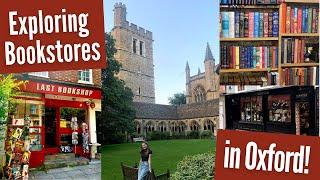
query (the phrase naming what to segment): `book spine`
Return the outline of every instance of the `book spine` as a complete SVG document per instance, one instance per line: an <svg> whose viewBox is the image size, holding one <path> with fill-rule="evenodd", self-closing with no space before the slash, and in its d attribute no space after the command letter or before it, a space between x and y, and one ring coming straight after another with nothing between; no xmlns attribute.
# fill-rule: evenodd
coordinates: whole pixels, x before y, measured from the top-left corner
<svg viewBox="0 0 320 180"><path fill-rule="evenodd" d="M291 13L291 7L289 6L287 6L286 17L286 33L290 33L291 31L290 30L291 28L290 27Z"/></svg>
<svg viewBox="0 0 320 180"><path fill-rule="evenodd" d="M298 63L298 58L297 60L298 56L298 48L299 44L298 39L294 39L294 56L293 60L294 58L294 63Z"/></svg>
<svg viewBox="0 0 320 180"><path fill-rule="evenodd" d="M302 32L302 8L300 7L298 8L298 12L297 27L297 32L300 33Z"/></svg>
<svg viewBox="0 0 320 180"><path fill-rule="evenodd" d="M275 11L273 14L273 26L272 33L273 37L277 37L279 33L279 12Z"/></svg>
<svg viewBox="0 0 320 180"><path fill-rule="evenodd" d="M290 26L290 32L293 33L294 33L294 7L291 7L291 13Z"/></svg>
<svg viewBox="0 0 320 180"><path fill-rule="evenodd" d="M288 63L287 59L288 51L288 39L284 39L283 42L283 48L284 46L283 50L282 63L284 64Z"/></svg>
<svg viewBox="0 0 320 180"><path fill-rule="evenodd" d="M260 18L259 17L260 13L258 12L254 12L254 37L259 37L259 22Z"/></svg>
<svg viewBox="0 0 320 180"><path fill-rule="evenodd" d="M229 12L229 36L230 38L234 38L235 36L235 12Z"/></svg>
<svg viewBox="0 0 320 180"><path fill-rule="evenodd" d="M264 13L262 12L260 12L259 17L259 30L258 37L264 37L264 29L263 31L264 25L263 21L264 19Z"/></svg>
<svg viewBox="0 0 320 180"><path fill-rule="evenodd" d="M244 37L244 32L245 34L244 30L245 32L244 27L244 12L240 12L239 27L239 35L240 37Z"/></svg>
<svg viewBox="0 0 320 180"><path fill-rule="evenodd" d="M293 25L293 33L297 33L298 31L298 9L296 6L294 9Z"/></svg>
<svg viewBox="0 0 320 180"><path fill-rule="evenodd" d="M316 8L313 8L312 11L313 12L312 15L313 16L312 21L312 33L316 33L317 31L316 20L317 12Z"/></svg>
<svg viewBox="0 0 320 180"><path fill-rule="evenodd" d="M251 38L254 37L254 12L249 12L249 30L248 28L249 32L247 33L249 33L249 37Z"/></svg>
<svg viewBox="0 0 320 180"><path fill-rule="evenodd" d="M308 8L308 21L307 25L308 23L308 28L307 32L310 33L312 33L312 8Z"/></svg>
<svg viewBox="0 0 320 180"><path fill-rule="evenodd" d="M318 33L319 31L319 10L317 7L315 15L315 33Z"/></svg>
<svg viewBox="0 0 320 180"><path fill-rule="evenodd" d="M247 12L245 12L244 17L244 37L249 37L249 13Z"/></svg>
<svg viewBox="0 0 320 180"><path fill-rule="evenodd" d="M256 47L253 47L252 58L252 63L251 67L254 68L256 68L256 64L257 60L256 61L257 55L257 51Z"/></svg>
<svg viewBox="0 0 320 180"><path fill-rule="evenodd" d="M282 22L280 27L282 28L279 30L281 33L285 33L286 31L286 18L287 6L284 2L281 6L283 6L279 9L281 9L282 19L281 18Z"/></svg>
<svg viewBox="0 0 320 180"><path fill-rule="evenodd" d="M307 33L307 22L308 20L307 11L306 7L303 7L302 12L302 31L303 33Z"/></svg>
<svg viewBox="0 0 320 180"><path fill-rule="evenodd" d="M239 46L236 46L235 49L235 68L238 69L240 68L240 53Z"/></svg>
<svg viewBox="0 0 320 180"><path fill-rule="evenodd" d="M235 37L238 38L240 37L240 13L241 12L237 11L235 13L235 28L234 26L235 30L234 29L235 32Z"/></svg>
<svg viewBox="0 0 320 180"><path fill-rule="evenodd" d="M303 64L304 60L304 58L305 50L304 52L305 47L304 49L305 45L305 41L303 38L301 41L300 55L300 59Z"/></svg>
<svg viewBox="0 0 320 180"><path fill-rule="evenodd" d="M229 36L229 19L228 12L221 12L222 16L222 34L223 36L221 37L228 38Z"/></svg>
<svg viewBox="0 0 320 180"><path fill-rule="evenodd" d="M272 35L273 23L273 14L274 13L270 12L268 14L269 19L268 26L269 26L268 31L269 35L268 33L269 37L272 37L273 33Z"/></svg>
<svg viewBox="0 0 320 180"><path fill-rule="evenodd" d="M268 37L268 21L269 23L268 18L268 13L266 12L264 13L263 14L263 37Z"/></svg>

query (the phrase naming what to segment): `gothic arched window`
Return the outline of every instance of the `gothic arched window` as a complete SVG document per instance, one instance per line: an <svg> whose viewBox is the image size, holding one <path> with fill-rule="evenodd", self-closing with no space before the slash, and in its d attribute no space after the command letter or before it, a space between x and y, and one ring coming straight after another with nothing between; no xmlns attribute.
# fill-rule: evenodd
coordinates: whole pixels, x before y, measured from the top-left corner
<svg viewBox="0 0 320 180"><path fill-rule="evenodd" d="M200 86L199 86L195 88L194 93L195 97L194 95L195 101L196 103L201 102L207 101L206 100L206 96L204 88Z"/></svg>

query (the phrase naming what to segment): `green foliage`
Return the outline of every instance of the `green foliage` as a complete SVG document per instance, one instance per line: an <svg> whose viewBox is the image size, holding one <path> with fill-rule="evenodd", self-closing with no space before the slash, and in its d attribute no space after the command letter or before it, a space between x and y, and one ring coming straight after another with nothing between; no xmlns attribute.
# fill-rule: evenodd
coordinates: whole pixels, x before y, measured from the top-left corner
<svg viewBox="0 0 320 180"><path fill-rule="evenodd" d="M189 131L187 135L189 139L199 139L200 138L200 134L199 131L190 131L190 133Z"/></svg>
<svg viewBox="0 0 320 180"><path fill-rule="evenodd" d="M21 81L17 81L12 75L3 76L5 75L0 75L0 130L5 132L8 114L13 108L14 110L16 99L15 101L14 96L17 96L19 93L19 87L25 83ZM0 142L5 138L1 136L6 133L0 133Z"/></svg>
<svg viewBox="0 0 320 180"><path fill-rule="evenodd" d="M179 132L181 133L177 132L176 132L172 133L172 134L171 138L174 139L186 139L187 138L185 132Z"/></svg>
<svg viewBox="0 0 320 180"><path fill-rule="evenodd" d="M153 131L155 132L147 133L147 139L150 140L165 140L170 138L170 134L171 133L167 132Z"/></svg>
<svg viewBox="0 0 320 180"><path fill-rule="evenodd" d="M170 97L169 100L169 104L177 106L179 106L183 104L186 104L186 97L184 93L177 93L172 96L174 97Z"/></svg>
<svg viewBox="0 0 320 180"><path fill-rule="evenodd" d="M200 135L202 139L208 139L213 137L213 133L209 130L204 130L206 131L202 131Z"/></svg>
<svg viewBox="0 0 320 180"><path fill-rule="evenodd" d="M106 48L108 67L102 70L102 88L103 92L102 107L101 123L103 131L102 132L105 138L103 143L115 143L119 142L114 140L119 138L113 138L113 136L119 136L118 132L131 134L134 130L134 122L135 112L133 104L133 95L132 90L126 87L124 82L115 76L120 70L121 66L119 62L114 59L114 55L116 52L115 45L115 41L110 34L106 34Z"/></svg>
<svg viewBox="0 0 320 180"><path fill-rule="evenodd" d="M196 179L207 180L212 180L214 177L214 165L215 157L213 153L203 153L205 154L200 154L192 156L186 156L183 160L178 163L177 167L177 171L173 174L172 175L171 179L174 180L192 180Z"/></svg>

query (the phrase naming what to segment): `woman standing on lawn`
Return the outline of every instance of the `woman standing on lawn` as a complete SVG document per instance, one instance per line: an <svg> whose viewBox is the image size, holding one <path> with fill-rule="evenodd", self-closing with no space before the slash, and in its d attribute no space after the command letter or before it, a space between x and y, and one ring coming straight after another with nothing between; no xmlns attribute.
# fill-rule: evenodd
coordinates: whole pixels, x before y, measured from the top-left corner
<svg viewBox="0 0 320 180"><path fill-rule="evenodd" d="M141 148L140 155L141 156L140 161L138 172L138 180L144 180L148 174L148 172L151 172L151 158L152 152L147 143L148 142L144 142L141 144Z"/></svg>

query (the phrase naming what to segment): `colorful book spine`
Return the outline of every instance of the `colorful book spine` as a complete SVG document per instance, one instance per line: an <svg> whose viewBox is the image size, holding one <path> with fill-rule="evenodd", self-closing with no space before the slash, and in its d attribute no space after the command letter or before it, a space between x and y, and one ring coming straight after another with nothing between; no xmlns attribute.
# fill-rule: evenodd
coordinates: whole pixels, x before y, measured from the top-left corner
<svg viewBox="0 0 320 180"><path fill-rule="evenodd" d="M279 12L275 11L274 13L273 11L273 22L272 31L272 35L273 37L277 37L279 33Z"/></svg>
<svg viewBox="0 0 320 180"><path fill-rule="evenodd" d="M228 38L229 36L229 16L228 12L221 12L222 20L222 34L223 36L221 37Z"/></svg>
<svg viewBox="0 0 320 180"><path fill-rule="evenodd" d="M240 37L240 13L241 12L237 11L235 13L235 31L234 29L235 33L235 37L238 38Z"/></svg>
<svg viewBox="0 0 320 180"><path fill-rule="evenodd" d="M254 12L249 12L249 31L248 29L249 33L249 37L252 38L254 37L254 21L255 17Z"/></svg>
<svg viewBox="0 0 320 180"><path fill-rule="evenodd" d="M229 12L229 38L234 38L235 36L235 12Z"/></svg>
<svg viewBox="0 0 320 180"><path fill-rule="evenodd" d="M244 17L244 37L249 37L249 13L247 12L245 12Z"/></svg>
<svg viewBox="0 0 320 180"><path fill-rule="evenodd" d="M259 18L260 14L259 12L254 12L254 35L255 39L257 37L259 37L259 24L260 16Z"/></svg>

